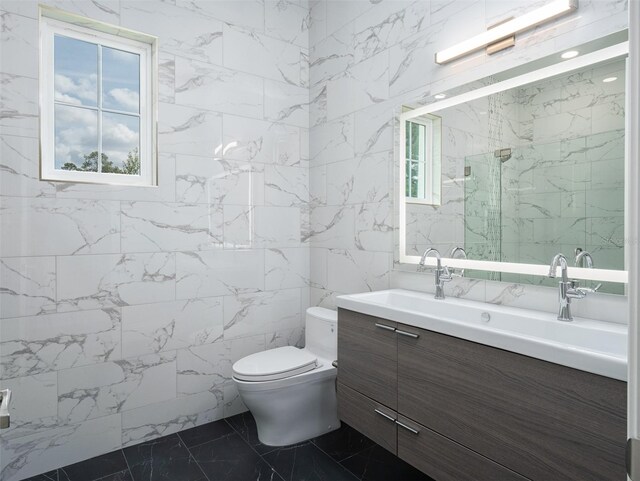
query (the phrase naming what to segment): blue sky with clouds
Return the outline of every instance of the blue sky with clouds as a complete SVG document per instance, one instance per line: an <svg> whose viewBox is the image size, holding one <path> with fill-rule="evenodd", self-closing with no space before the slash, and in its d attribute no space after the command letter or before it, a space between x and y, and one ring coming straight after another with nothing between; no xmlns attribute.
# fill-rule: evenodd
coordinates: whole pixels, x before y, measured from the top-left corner
<svg viewBox="0 0 640 481"><path fill-rule="evenodd" d="M54 46L55 100L72 105L56 105L55 114L56 166L59 169L65 162L73 162L77 165L82 164L83 156L98 149L98 113L94 110L79 106L98 107L98 45L62 36L56 35ZM139 55L106 47L102 47L102 97L103 109L137 114L139 110ZM139 120L137 116L120 113L104 112L102 119L102 136L103 152L119 166L126 159L128 152L139 146Z"/></svg>

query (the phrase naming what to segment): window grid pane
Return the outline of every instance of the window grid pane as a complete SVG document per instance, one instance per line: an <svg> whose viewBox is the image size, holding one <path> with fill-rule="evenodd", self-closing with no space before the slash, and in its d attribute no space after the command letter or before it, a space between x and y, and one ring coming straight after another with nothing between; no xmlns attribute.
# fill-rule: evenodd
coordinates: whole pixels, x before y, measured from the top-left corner
<svg viewBox="0 0 640 481"><path fill-rule="evenodd" d="M419 153L418 157L420 161L418 176L418 197L425 198L426 193L427 173L427 167L426 163L427 159L426 154L426 129L427 131L426 125L420 124L419 131L419 139L418 143Z"/></svg>
<svg viewBox="0 0 640 481"><path fill-rule="evenodd" d="M417 198L419 191L418 187L419 183L419 162L412 161L411 170L411 190L412 194L411 197Z"/></svg>
<svg viewBox="0 0 640 481"><path fill-rule="evenodd" d="M412 177L413 164L412 159L413 158L412 153L413 143L412 139L413 129L413 123L408 120L405 124L406 147L405 158L406 156L405 173L406 181L405 196L410 198L414 196Z"/></svg>
<svg viewBox="0 0 640 481"><path fill-rule="evenodd" d="M139 114L140 110L140 55L120 49L102 46L102 109L131 114Z"/></svg>
<svg viewBox="0 0 640 481"><path fill-rule="evenodd" d="M424 133L425 127L421 124L416 123L412 123L412 154L411 158L414 160L421 161L424 161L422 145L422 140L424 137Z"/></svg>
<svg viewBox="0 0 640 481"><path fill-rule="evenodd" d="M140 175L139 160L139 144L140 128L139 117L135 115L118 114L104 111L102 114L103 120L102 144L104 161L103 172L116 173L131 175Z"/></svg>
<svg viewBox="0 0 640 481"><path fill-rule="evenodd" d="M98 67L98 46L93 43L57 34L54 37L54 76L53 80L54 94L54 99L70 105L79 105L96 108L98 104L98 91L97 87Z"/></svg>
<svg viewBox="0 0 640 481"><path fill-rule="evenodd" d="M405 166L406 175L405 176L405 196L408 197L412 197L411 193L410 178L411 162L407 159Z"/></svg>
<svg viewBox="0 0 640 481"><path fill-rule="evenodd" d="M55 104L53 122L55 145L55 165L57 169L71 171L86 171L97 172L98 148L98 127L97 110L84 108L74 105Z"/></svg>
<svg viewBox="0 0 640 481"><path fill-rule="evenodd" d="M419 123L407 121L405 130L406 134L406 197L415 198L424 197L426 188L426 127Z"/></svg>

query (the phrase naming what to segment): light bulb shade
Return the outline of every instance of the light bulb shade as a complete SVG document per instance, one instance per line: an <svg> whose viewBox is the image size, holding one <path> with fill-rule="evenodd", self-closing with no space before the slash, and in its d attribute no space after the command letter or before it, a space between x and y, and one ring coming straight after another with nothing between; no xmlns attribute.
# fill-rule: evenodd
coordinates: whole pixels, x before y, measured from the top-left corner
<svg viewBox="0 0 640 481"><path fill-rule="evenodd" d="M482 33L446 49L436 53L435 60L437 64L444 64L450 62L475 51L482 49L488 45L515 34L532 28L546 22L574 11L578 8L578 0L556 0L544 6L508 21Z"/></svg>

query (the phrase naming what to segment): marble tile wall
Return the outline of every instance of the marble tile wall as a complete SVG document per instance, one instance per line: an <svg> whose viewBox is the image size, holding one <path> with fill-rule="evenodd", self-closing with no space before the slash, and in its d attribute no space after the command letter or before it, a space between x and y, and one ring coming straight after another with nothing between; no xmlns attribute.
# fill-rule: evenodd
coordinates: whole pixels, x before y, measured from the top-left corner
<svg viewBox="0 0 640 481"><path fill-rule="evenodd" d="M444 0L419 1L405 0L374 2L354 1L310 0L310 133L311 211L309 229L311 248L311 303L333 307L336 295L386 287L404 287L428 291L434 281L428 274L412 274L416 267L394 265L394 216L395 180L376 160L383 156L393 159L394 137L394 112L401 104L412 104L428 98L433 94L484 78L492 74L623 29L627 26L627 0L581 1L577 12L518 36L517 47L489 57L482 52L445 66L438 66L432 60L435 52L485 30L488 25L532 9L532 3L527 1L473 0L458 1ZM554 289L488 281L464 280L446 285L447 294L493 302L555 310L557 294ZM625 323L625 297L610 298L603 294L592 299L607 299L609 309L596 312L599 317ZM581 303L593 307L594 302Z"/></svg>
<svg viewBox="0 0 640 481"><path fill-rule="evenodd" d="M245 410L231 381L232 362L253 352L303 341L303 313L309 302L310 264L308 207L310 195L309 148L309 9L304 0L129 1L125 0L1 0L0 17L0 385L13 389L12 428L0 432L0 479L15 481L71 463ZM42 182L38 180L38 2L109 23L159 36L159 185L156 189ZM366 168L345 158L345 180ZM363 231L362 244L377 242ZM343 199L339 190L332 190L329 198ZM388 160L378 155L380 165Z"/></svg>

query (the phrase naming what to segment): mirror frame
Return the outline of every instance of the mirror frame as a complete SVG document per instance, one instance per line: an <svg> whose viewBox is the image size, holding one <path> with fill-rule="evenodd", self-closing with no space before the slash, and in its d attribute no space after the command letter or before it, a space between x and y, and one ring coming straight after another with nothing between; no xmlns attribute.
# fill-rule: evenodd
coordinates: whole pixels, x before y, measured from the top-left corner
<svg viewBox="0 0 640 481"><path fill-rule="evenodd" d="M545 67L470 91L411 110L401 112L397 117L399 133L399 137L396 143L397 160L399 164L398 195L399 260L399 264L419 264L421 256L407 255L406 248L406 234L405 163L401 160L405 158L405 124L407 120L427 114L435 115L438 111L500 92L566 73L605 61L628 56L630 43L626 41ZM443 257L448 267L486 271L545 276L549 276L549 265L504 262L451 258ZM628 283L628 274L627 270L570 267L568 271L569 276L576 279L621 283ZM625 232L629 221L628 191L625 195ZM428 257L424 264L428 266L436 266L436 258ZM625 154L625 178L628 171L628 156ZM629 97L627 88L626 103ZM625 265L628 258L625 254Z"/></svg>

